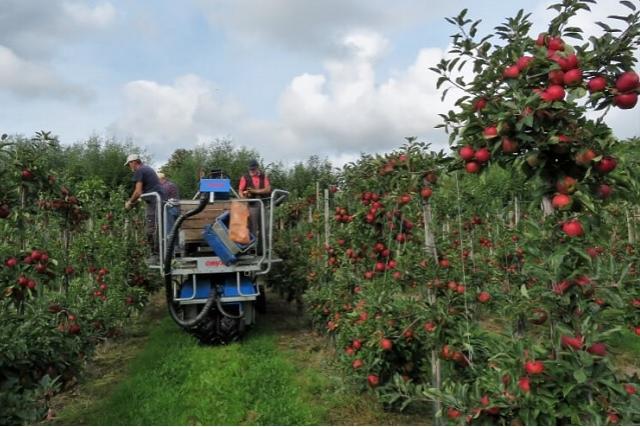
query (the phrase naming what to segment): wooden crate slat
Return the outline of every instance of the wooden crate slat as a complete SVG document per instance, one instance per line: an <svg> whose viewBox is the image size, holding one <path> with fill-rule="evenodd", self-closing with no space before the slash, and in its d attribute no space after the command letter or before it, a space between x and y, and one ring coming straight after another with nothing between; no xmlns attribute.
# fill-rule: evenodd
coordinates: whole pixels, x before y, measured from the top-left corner
<svg viewBox="0 0 640 427"><path fill-rule="evenodd" d="M204 241L202 237L202 231L204 230L198 229L181 229L179 232L179 239L182 244L186 243L190 243Z"/></svg>

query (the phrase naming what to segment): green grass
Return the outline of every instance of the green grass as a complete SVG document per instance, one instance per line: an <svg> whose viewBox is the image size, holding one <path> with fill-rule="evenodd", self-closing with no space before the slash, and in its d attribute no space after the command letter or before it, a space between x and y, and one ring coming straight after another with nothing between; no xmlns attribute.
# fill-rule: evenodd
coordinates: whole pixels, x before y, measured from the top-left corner
<svg viewBox="0 0 640 427"><path fill-rule="evenodd" d="M320 378L317 374L308 374L294 366L278 349L277 336L264 327L251 332L243 342L225 346L200 346L195 339L178 328L166 317L152 333L144 349L126 369L129 374L108 395L94 401L92 405L76 408L69 404L56 421L68 424L112 425L312 425L322 424L328 408L316 402L317 385L323 381L300 381L299 378Z"/></svg>

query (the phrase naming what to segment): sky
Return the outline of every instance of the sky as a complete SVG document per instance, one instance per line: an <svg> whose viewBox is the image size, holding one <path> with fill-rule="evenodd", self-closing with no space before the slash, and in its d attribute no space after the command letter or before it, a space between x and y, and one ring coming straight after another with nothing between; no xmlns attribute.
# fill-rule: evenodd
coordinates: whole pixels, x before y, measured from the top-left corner
<svg viewBox="0 0 640 427"><path fill-rule="evenodd" d="M177 148L187 149L226 137L236 145L255 149L266 162L281 161L287 166L316 154L338 165L357 159L362 152L386 152L401 146L409 135L432 144L432 149L447 149L448 136L434 125L440 123L438 115L453 108L454 95L441 102L434 72L428 71L446 54L454 28L443 19L468 7L468 17L482 20L478 33L485 34L521 9L532 13L532 37L543 31L553 14L545 8L552 2L529 0L496 1L356 0L197 0L0 0L0 132L30 136L40 130L52 131L64 145L80 142L93 135L131 142L145 149L157 166L163 164ZM625 14L629 11L613 0L601 0L591 13L578 14L571 23L583 28L586 34L602 34L594 22L612 14ZM613 109L606 120L620 139L640 135L638 108L631 110Z"/></svg>

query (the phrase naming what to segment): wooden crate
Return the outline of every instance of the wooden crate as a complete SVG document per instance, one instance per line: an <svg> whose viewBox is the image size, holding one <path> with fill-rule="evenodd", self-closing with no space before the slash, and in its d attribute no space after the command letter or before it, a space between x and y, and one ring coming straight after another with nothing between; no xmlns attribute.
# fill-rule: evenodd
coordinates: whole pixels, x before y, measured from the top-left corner
<svg viewBox="0 0 640 427"><path fill-rule="evenodd" d="M185 220L180 227L179 236L180 247L184 247L185 244L202 242L202 231L207 224L212 224L218 216L229 210L231 201L225 201L223 202L217 202L211 205L207 205L203 211ZM187 200L180 203L181 213L185 213L197 207L198 201Z"/></svg>

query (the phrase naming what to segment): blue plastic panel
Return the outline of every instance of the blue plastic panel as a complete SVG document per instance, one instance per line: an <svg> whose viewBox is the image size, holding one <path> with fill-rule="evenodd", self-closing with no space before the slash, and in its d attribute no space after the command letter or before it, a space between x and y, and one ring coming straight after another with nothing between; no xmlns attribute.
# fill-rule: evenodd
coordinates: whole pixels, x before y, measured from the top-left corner
<svg viewBox="0 0 640 427"><path fill-rule="evenodd" d="M217 283L223 283L223 292L222 296L227 297L234 297L241 296L237 291L236 274L230 275L220 275L220 280L216 275L214 279ZM196 294L195 299L205 299L209 297L211 289L211 281L210 277L198 277L196 280ZM240 289L243 295L252 295L256 293L256 285L248 278L242 276ZM179 297L182 298L191 298L193 291L191 278L182 284Z"/></svg>
<svg viewBox="0 0 640 427"><path fill-rule="evenodd" d="M236 278L235 277L225 280L224 287L224 297L232 297L241 296L238 292ZM247 278L241 278L240 287L242 294L247 295L252 295L256 293L256 288L254 284Z"/></svg>
<svg viewBox="0 0 640 427"><path fill-rule="evenodd" d="M204 239L213 250L215 253L223 262L227 266L236 262L237 262L237 257L228 249L224 243L216 234L213 230L211 224L206 225L202 235Z"/></svg>
<svg viewBox="0 0 640 427"><path fill-rule="evenodd" d="M210 294L211 288L211 282L209 278L202 277L198 277L196 280L196 294L195 299L199 299L208 298ZM183 283L181 288L179 298L188 298L192 297L193 293L193 281L190 279Z"/></svg>
<svg viewBox="0 0 640 427"><path fill-rule="evenodd" d="M229 193L231 187L229 179L200 179L200 186L199 191L202 192Z"/></svg>

